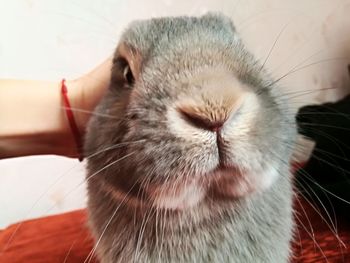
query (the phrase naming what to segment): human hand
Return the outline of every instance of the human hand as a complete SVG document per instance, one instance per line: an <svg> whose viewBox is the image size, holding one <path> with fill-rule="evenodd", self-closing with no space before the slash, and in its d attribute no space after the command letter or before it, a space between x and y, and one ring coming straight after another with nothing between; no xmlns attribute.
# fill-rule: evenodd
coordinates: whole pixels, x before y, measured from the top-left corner
<svg viewBox="0 0 350 263"><path fill-rule="evenodd" d="M78 127L82 134L84 133L86 126L91 115L94 109L99 102L103 96L108 87L111 76L112 61L112 57L110 57L88 73L82 76L75 80L67 81L68 95L71 101L72 106L72 110L74 114Z"/></svg>

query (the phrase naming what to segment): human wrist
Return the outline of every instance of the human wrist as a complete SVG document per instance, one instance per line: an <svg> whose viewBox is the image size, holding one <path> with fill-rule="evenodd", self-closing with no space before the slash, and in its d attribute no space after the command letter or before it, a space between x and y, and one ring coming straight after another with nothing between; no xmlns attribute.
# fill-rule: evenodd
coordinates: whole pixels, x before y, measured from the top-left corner
<svg viewBox="0 0 350 263"><path fill-rule="evenodd" d="M67 88L68 92L68 95L67 95L71 105L71 109L73 113L74 117L74 119L81 134L83 134L86 126L86 124L89 118L89 114L87 112L84 93L84 80L83 78L79 78L77 79L71 80L67 80L65 84ZM64 110L63 112L65 114L66 114Z"/></svg>
<svg viewBox="0 0 350 263"><path fill-rule="evenodd" d="M82 136L84 135L87 124L96 106L102 98L105 93L109 84L111 67L112 67L112 60L113 59L109 58L101 64L90 72L76 79L66 81L66 85L68 92L68 96L74 116L75 121L78 127L79 131Z"/></svg>

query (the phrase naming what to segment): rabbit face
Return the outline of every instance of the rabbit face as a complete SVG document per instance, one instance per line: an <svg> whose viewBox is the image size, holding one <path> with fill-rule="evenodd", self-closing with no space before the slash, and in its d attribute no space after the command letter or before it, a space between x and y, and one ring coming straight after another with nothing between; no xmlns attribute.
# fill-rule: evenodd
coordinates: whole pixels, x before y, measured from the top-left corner
<svg viewBox="0 0 350 263"><path fill-rule="evenodd" d="M104 152L88 161L90 175L116 161L98 175L114 187L126 191L131 189L136 199L164 209L185 209L206 201L221 200L231 201L269 188L280 175L280 170L287 166L295 134L295 124L287 110L285 102L279 97L272 81L266 78L266 73L245 49L230 21L225 17L209 15L199 18L179 18L157 19L132 24L124 33L115 55L110 89L96 112L114 116L116 120L96 115L91 123L86 149L91 152L115 145L122 145Z"/></svg>

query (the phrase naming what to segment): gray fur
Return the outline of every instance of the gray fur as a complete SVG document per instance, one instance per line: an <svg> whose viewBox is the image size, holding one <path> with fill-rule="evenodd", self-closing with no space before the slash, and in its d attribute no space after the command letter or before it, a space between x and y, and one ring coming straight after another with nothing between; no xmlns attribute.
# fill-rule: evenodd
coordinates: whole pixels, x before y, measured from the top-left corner
<svg viewBox="0 0 350 263"><path fill-rule="evenodd" d="M279 96L270 78L260 65L245 49L230 20L222 15L211 14L198 18L188 17L164 18L133 22L122 36L120 43L125 43L141 54L142 60L139 78L131 88L115 76L117 68L113 67L111 86L96 112L116 116L117 119L95 115L89 125L85 146L86 154L94 153L124 142L120 147L100 153L88 159L88 206L91 228L97 243L97 254L102 263L119 262L256 262L280 263L287 262L290 255L289 245L292 235L292 188L288 165L296 133L294 121L284 102ZM167 125L166 110L183 95L201 92L201 87L192 87L189 79L201 69L213 69L219 66L226 69L257 94L261 109L254 113L254 122L244 137L227 142L227 162L234 160L239 165L252 171L260 171L273 162L280 175L269 188L251 193L239 198L222 198L209 194L200 203L189 209L179 210L161 209L153 206L144 190L149 185L160 187L167 182L182 183L186 182L185 174L205 174L216 153L213 145L195 141L188 142L183 138L174 136ZM127 199L114 198L111 188L123 194ZM101 171L105 166L129 154L129 156ZM142 143L126 143L142 139Z"/></svg>

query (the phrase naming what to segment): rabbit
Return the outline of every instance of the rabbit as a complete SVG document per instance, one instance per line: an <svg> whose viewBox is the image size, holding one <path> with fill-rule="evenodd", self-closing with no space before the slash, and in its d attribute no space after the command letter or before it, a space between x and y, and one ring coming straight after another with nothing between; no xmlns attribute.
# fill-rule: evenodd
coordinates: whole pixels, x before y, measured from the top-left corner
<svg viewBox="0 0 350 263"><path fill-rule="evenodd" d="M87 162L88 223L95 241L91 255L96 253L101 263L122 262L257 262L279 263L288 262L291 256L290 244L293 237L292 180L288 165L293 151L296 135L295 121L284 98L262 64L247 51L230 18L220 13L209 13L199 17L166 17L132 22L122 35L114 56L110 85L88 125L84 146L86 155L93 153Z"/></svg>

